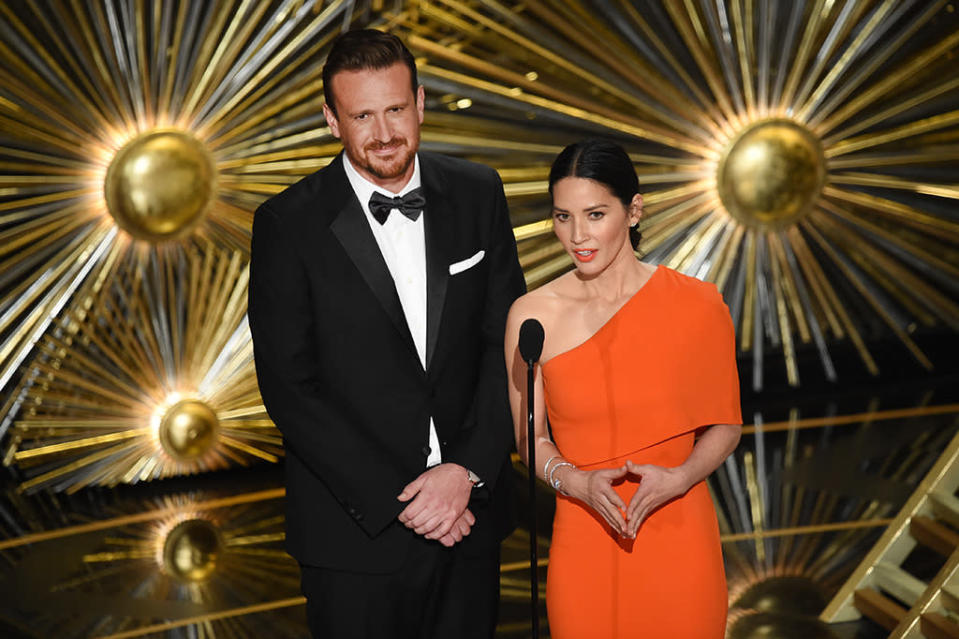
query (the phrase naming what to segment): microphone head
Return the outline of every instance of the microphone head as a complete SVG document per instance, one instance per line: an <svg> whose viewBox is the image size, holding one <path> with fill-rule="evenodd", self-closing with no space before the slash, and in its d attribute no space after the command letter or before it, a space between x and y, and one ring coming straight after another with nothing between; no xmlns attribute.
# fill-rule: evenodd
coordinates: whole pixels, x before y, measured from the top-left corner
<svg viewBox="0 0 959 639"><path fill-rule="evenodd" d="M537 319L529 318L522 323L519 333L519 348L522 358L530 365L538 361L541 355L545 336L543 326Z"/></svg>

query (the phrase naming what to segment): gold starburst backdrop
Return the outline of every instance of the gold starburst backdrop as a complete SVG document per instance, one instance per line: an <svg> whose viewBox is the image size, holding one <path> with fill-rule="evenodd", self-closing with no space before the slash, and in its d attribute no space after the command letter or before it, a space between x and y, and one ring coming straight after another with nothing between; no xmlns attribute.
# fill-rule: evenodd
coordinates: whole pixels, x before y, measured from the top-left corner
<svg viewBox="0 0 959 639"><path fill-rule="evenodd" d="M248 274L246 259L239 251L228 251L206 244L184 248L176 244L162 248L162 260L155 249L123 254L108 284L56 322L44 336L29 375L23 379L22 404L6 454L26 475L20 487L31 491L42 486L73 491L92 484L114 485L247 464L254 459L276 462L282 454L282 438L267 416L258 392L245 309Z"/></svg>
<svg viewBox="0 0 959 639"><path fill-rule="evenodd" d="M921 326L957 326L958 233L947 204L959 194L947 167L957 159L956 13L949 2L852 2L756 3L740 0L710 4L540 1L522 4L433 0L362 7L368 21L404 35L418 56L431 108L424 134L425 146L481 159L501 169L513 207L522 260L532 287L570 266L543 221L546 167L563 144L588 134L615 137L631 149L647 193L644 251L648 257L718 283L734 311L742 351L753 353L753 386L761 388L764 353L782 351L789 382L800 383L796 349L815 348L827 379L837 378L829 343L850 340L869 371L879 372L867 342L885 334L894 334L924 367L932 364L910 335ZM338 148L319 116L320 68L325 47L354 11L348 2L203 3L52 5L49 12L32 3L8 3L0 10L3 137L0 152L2 261L0 333L0 386L8 386L38 337L85 280L98 274L107 248L126 237L157 243L195 234L245 250L251 210L267 195L328 162ZM193 187L169 197L161 213L136 205L137 197L158 197L136 180L136 157L148 165L154 186L192 165Z"/></svg>
<svg viewBox="0 0 959 639"><path fill-rule="evenodd" d="M912 335L928 327L959 328L959 227L953 213L959 190L953 169L959 156L959 63L959 18L950 2L823 1L784 3L731 0L716 3L540 0L529 2L427 0L407 4L388 21L421 56L422 81L450 115L429 114L433 124L444 128L425 135L428 144L472 155L499 168L511 197L521 258L533 287L571 266L543 218L548 164L562 146L589 134L616 138L633 153L646 195L645 257L717 283L736 321L740 351L752 354L752 386L761 390L765 354L782 355L789 384L800 384L798 350L815 349L822 366L805 374L837 379L831 344L849 340L870 373L879 373L869 341L894 335L923 368L933 366Z"/></svg>
<svg viewBox="0 0 959 639"><path fill-rule="evenodd" d="M8 389L38 339L86 281L110 276L106 260L117 247L130 251L202 238L217 246L248 252L252 211L263 198L322 165L331 153L318 102L322 53L340 27L349 23L351 4L343 1L104 3L63 3L7 2L0 4L0 351L0 388ZM164 251L155 251L156 259L165 260Z"/></svg>

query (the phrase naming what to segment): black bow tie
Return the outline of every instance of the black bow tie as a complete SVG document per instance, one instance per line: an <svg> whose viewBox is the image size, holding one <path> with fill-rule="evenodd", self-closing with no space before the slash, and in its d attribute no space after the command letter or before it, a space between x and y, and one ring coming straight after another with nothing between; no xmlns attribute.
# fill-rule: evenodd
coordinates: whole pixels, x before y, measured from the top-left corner
<svg viewBox="0 0 959 639"><path fill-rule="evenodd" d="M421 187L412 190L403 196L390 197L374 191L369 202L369 208L372 215L380 224L384 224L393 209L398 209L401 213L412 221L416 221L425 206L426 201Z"/></svg>

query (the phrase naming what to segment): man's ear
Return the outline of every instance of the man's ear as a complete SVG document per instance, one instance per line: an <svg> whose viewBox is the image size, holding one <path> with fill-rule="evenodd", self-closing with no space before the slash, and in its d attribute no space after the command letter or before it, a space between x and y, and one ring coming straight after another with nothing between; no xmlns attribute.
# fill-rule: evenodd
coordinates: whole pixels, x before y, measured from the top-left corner
<svg viewBox="0 0 959 639"><path fill-rule="evenodd" d="M333 136L339 139L340 138L339 125L336 115L332 109L325 102L323 105L323 111L325 118Z"/></svg>
<svg viewBox="0 0 959 639"><path fill-rule="evenodd" d="M416 97L416 106L418 114L418 120L421 125L424 120L425 98L425 93L424 89L421 84L417 89L415 97Z"/></svg>

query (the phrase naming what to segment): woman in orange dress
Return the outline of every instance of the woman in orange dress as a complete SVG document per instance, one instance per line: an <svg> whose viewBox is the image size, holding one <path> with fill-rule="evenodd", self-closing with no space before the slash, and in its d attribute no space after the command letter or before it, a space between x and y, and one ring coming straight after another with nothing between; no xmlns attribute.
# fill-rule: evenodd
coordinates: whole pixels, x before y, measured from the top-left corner
<svg viewBox="0 0 959 639"><path fill-rule="evenodd" d="M577 268L515 301L508 318L506 352L517 448L526 457L526 367L517 348L519 326L529 317L542 322L546 337L536 379L536 474L558 490L546 591L550 632L553 639L632 638L717 639L724 636L727 594L716 515L704 480L736 448L742 427L731 315L716 287L662 266L654 267L636 259L632 248L643 207L637 178L629 157L619 146L592 139L567 147L555 161L549 177L554 231Z"/></svg>

